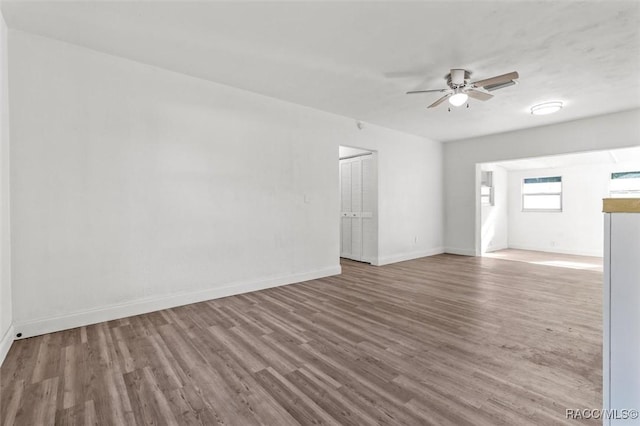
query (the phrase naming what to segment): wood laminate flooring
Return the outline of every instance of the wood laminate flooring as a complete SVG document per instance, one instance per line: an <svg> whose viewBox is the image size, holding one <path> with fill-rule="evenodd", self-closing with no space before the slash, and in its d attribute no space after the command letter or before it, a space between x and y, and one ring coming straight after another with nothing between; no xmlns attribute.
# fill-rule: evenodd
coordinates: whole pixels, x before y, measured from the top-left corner
<svg viewBox="0 0 640 426"><path fill-rule="evenodd" d="M336 424L351 425L516 425L599 424L595 421L566 420L566 408L601 408L601 273L593 271L568 269L488 258L440 255L379 267L343 260L343 275L209 301L16 341L0 370L0 423L7 425L89 424L108 425L165 425L297 425Z"/></svg>
<svg viewBox="0 0 640 426"><path fill-rule="evenodd" d="M483 256L500 259L525 262L533 264L558 267L577 269L584 269L603 272L603 257L581 256L557 253L526 250L512 249L506 249L483 254Z"/></svg>

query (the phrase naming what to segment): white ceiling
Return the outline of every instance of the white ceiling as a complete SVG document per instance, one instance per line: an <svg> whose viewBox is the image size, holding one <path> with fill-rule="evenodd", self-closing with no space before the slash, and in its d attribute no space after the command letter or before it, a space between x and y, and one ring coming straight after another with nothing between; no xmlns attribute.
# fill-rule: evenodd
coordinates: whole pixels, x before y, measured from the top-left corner
<svg viewBox="0 0 640 426"><path fill-rule="evenodd" d="M508 170L527 170L556 168L589 165L597 165L618 164L628 166L636 166L640 168L640 146L637 147L600 151L532 158L492 163Z"/></svg>
<svg viewBox="0 0 640 426"><path fill-rule="evenodd" d="M414 134L445 141L542 125L640 107L640 1L528 2L519 1L341 2L183 2L5 1L1 8L9 27L43 35L183 73ZM453 67L471 69L476 80L516 70L520 73L520 84L495 92L496 97L485 103L472 100L470 109L425 109L439 94L406 96L404 92L415 89L444 87L444 75ZM527 107L545 100L564 100L566 107L552 116L530 116Z"/></svg>

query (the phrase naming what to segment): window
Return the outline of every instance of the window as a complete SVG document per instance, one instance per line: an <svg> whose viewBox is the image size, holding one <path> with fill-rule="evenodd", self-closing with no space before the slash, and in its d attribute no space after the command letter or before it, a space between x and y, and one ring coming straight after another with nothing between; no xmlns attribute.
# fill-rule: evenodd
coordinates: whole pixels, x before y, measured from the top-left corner
<svg viewBox="0 0 640 426"><path fill-rule="evenodd" d="M492 179L493 171L481 171L481 190L480 194L481 198L481 205L494 206L494 191Z"/></svg>
<svg viewBox="0 0 640 426"><path fill-rule="evenodd" d="M558 212L562 211L562 178L559 176L555 177L524 178L522 192L522 211L554 211Z"/></svg>
<svg viewBox="0 0 640 426"><path fill-rule="evenodd" d="M636 198L640 197L640 171L635 171L631 172L611 173L610 192L610 196L613 198Z"/></svg>

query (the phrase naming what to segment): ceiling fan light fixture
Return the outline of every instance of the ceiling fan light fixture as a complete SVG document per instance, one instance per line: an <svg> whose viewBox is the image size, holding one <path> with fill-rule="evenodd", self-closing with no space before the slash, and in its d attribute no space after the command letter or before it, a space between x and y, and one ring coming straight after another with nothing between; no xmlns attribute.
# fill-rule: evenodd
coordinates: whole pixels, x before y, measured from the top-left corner
<svg viewBox="0 0 640 426"><path fill-rule="evenodd" d="M462 105L466 103L468 99L468 95L458 88L459 89L455 89L455 93L451 96L449 98L449 103L452 105L457 107Z"/></svg>
<svg viewBox="0 0 640 426"><path fill-rule="evenodd" d="M531 114L536 115L546 115L554 113L562 109L563 107L563 102L559 101L550 101L552 102L547 102L535 105L530 108Z"/></svg>

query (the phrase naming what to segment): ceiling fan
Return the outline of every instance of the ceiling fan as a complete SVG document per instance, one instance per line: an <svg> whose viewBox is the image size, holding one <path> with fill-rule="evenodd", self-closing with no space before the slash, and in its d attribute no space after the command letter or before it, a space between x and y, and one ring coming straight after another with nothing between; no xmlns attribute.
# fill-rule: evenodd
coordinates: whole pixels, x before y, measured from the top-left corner
<svg viewBox="0 0 640 426"><path fill-rule="evenodd" d="M469 97L482 101L486 101L494 97L490 92L516 84L515 80L519 78L518 72L513 72L473 82L470 82L470 72L463 69L451 69L449 74L445 76L448 88L429 90L419 90L406 92L409 94L415 94L436 92L445 93L443 96L431 104L428 108L432 108L437 106L448 99L450 104L457 107L466 103Z"/></svg>

